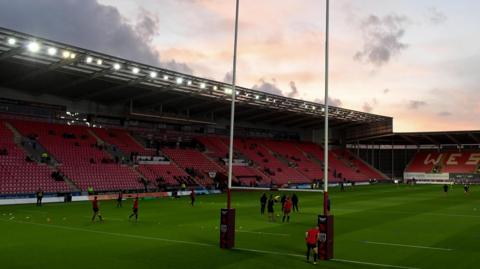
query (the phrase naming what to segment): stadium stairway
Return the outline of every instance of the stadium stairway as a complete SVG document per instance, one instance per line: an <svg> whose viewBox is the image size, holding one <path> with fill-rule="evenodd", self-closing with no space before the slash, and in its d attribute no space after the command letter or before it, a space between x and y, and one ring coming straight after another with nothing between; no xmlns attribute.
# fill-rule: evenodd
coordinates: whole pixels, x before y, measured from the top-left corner
<svg viewBox="0 0 480 269"><path fill-rule="evenodd" d="M125 160L129 159L128 158L122 150L116 145L115 146L116 148L117 149L113 150L112 145L108 143L97 135L95 132L90 129L87 129L88 133L96 139L98 144L101 145L105 145L106 147L104 148L107 153L113 158L117 158L122 161L122 157Z"/></svg>
<svg viewBox="0 0 480 269"><path fill-rule="evenodd" d="M8 122L5 122L5 125L11 130L14 135L14 140L18 147L22 148L31 159L35 161L40 165L47 165L52 171L58 172L58 169L59 163L53 155L39 143L36 143L35 147L30 143L28 138L24 137L13 125ZM73 192L80 192L81 190L74 182L65 175L63 175L64 183L69 186L70 190ZM45 153L49 154L50 161L46 163L41 164L41 153Z"/></svg>

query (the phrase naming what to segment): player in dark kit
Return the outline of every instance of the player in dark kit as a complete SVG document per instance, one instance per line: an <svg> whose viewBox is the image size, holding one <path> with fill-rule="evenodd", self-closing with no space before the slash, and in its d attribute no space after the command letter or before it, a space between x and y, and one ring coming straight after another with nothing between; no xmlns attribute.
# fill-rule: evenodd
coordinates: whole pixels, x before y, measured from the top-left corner
<svg viewBox="0 0 480 269"><path fill-rule="evenodd" d="M115 206L119 207L122 207L123 193L124 192L120 191L117 198L117 205Z"/></svg>
<svg viewBox="0 0 480 269"><path fill-rule="evenodd" d="M316 264L318 253L317 244L319 240L320 236L320 233L318 225L317 227L311 229L306 232L305 240L307 245L307 252L306 254L307 262L309 262L311 249L312 251L313 249L313 254L314 264Z"/></svg>
<svg viewBox="0 0 480 269"><path fill-rule="evenodd" d="M285 202L287 198L287 197L284 193L281 198L282 210L283 210Z"/></svg>
<svg viewBox="0 0 480 269"><path fill-rule="evenodd" d="M195 193L194 189L192 189L190 195L191 202L191 206L194 206L195 200Z"/></svg>
<svg viewBox="0 0 480 269"><path fill-rule="evenodd" d="M37 201L36 206L42 206L42 201L44 193L43 192L41 189L38 189L37 193L36 191L36 195Z"/></svg>
<svg viewBox="0 0 480 269"><path fill-rule="evenodd" d="M275 203L273 196L274 195L270 195L270 199L269 197L267 204L267 209L269 220L274 221L274 201Z"/></svg>
<svg viewBox="0 0 480 269"><path fill-rule="evenodd" d="M294 211L298 212L299 211L298 206L299 199L297 195L294 193L292 196L291 200L293 208L293 212Z"/></svg>
<svg viewBox="0 0 480 269"><path fill-rule="evenodd" d="M265 209L267 202L267 197L265 193L264 192L260 199L261 207L261 215L264 215Z"/></svg>
<svg viewBox="0 0 480 269"><path fill-rule="evenodd" d="M133 212L129 217L129 221L134 215L135 217L135 222L139 221L138 220L138 196L137 196L134 201L132 209L133 211Z"/></svg>
<svg viewBox="0 0 480 269"><path fill-rule="evenodd" d="M446 184L443 185L443 190L446 195L448 192L449 186Z"/></svg>
<svg viewBox="0 0 480 269"><path fill-rule="evenodd" d="M103 221L103 219L101 215L100 214L99 210L99 206L97 198L97 196L95 196L93 201L92 202L92 207L93 211L92 222L95 220L96 216L98 216L100 221Z"/></svg>
<svg viewBox="0 0 480 269"><path fill-rule="evenodd" d="M470 187L466 182L464 185L464 194L468 194L469 192L469 187Z"/></svg>

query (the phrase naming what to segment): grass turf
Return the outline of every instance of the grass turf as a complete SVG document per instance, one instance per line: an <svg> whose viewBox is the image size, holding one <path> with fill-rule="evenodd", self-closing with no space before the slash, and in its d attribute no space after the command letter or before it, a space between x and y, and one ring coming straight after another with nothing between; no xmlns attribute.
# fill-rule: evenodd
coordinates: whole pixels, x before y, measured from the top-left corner
<svg viewBox="0 0 480 269"><path fill-rule="evenodd" d="M218 248L219 230L219 210L224 206L225 195L198 196L196 206L191 208L188 198L151 200L140 201L139 223L128 222L132 201L126 201L123 208L115 208L115 201L101 201L101 212L105 219L105 223L91 223L91 204L84 202L65 204L46 204L40 208L30 205L0 206L0 262L2 268L159 268L311 268L303 256L305 251L304 232L315 224L316 216L322 209L322 194L300 193L300 213L292 213L291 223L271 222L259 214L259 197L261 193L255 192L234 193L234 206L237 210L236 250L222 250ZM475 186L469 195L464 195L461 186L456 186L446 196L441 190L441 186L359 186L342 193L331 191L332 212L335 216L335 261L321 262L316 266L326 268L477 268L480 261L480 193L475 192Z"/></svg>

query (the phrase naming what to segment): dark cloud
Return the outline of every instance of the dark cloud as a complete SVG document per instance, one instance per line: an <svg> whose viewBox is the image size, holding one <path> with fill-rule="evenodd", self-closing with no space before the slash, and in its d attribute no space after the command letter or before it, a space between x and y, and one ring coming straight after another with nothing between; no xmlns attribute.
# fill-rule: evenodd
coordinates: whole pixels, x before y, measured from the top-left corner
<svg viewBox="0 0 480 269"><path fill-rule="evenodd" d="M100 4L95 0L34 0L0 0L0 26L77 46L152 65L164 67L178 71L192 71L184 64L180 64L173 61L164 63L160 61L160 56L149 43L155 33L158 26L158 20L147 12L147 16L138 22L137 26L129 25L115 7Z"/></svg>
<svg viewBox="0 0 480 269"><path fill-rule="evenodd" d="M297 97L299 93L295 83L294 81L290 81L289 85L290 87L290 91L287 95L288 97L293 98Z"/></svg>
<svg viewBox="0 0 480 269"><path fill-rule="evenodd" d="M401 41L405 34L405 28L409 22L408 17L392 14L383 17L379 17L375 15L371 15L364 19L360 25L363 36L363 48L354 54L354 59L361 62L372 64L377 67L381 67L389 62L393 56L398 55L409 46Z"/></svg>
<svg viewBox="0 0 480 269"><path fill-rule="evenodd" d="M135 26L136 33L145 41L147 42L151 42L155 36L159 33L159 17L142 8L140 11L137 22Z"/></svg>
<svg viewBox="0 0 480 269"><path fill-rule="evenodd" d="M377 99L376 98L372 98L370 101L364 102L363 107L362 105L362 110L365 112L369 113L373 111L375 107L379 104Z"/></svg>
<svg viewBox="0 0 480 269"><path fill-rule="evenodd" d="M423 106L427 105L427 103L423 101L415 100L411 100L410 102L409 100L408 107L410 109L414 109L414 110L418 109Z"/></svg>
<svg viewBox="0 0 480 269"><path fill-rule="evenodd" d="M224 77L223 80L223 82L231 84L232 82L233 84L233 77L232 72L227 72Z"/></svg>
<svg viewBox="0 0 480 269"><path fill-rule="evenodd" d="M364 102L363 107L362 105L362 110L365 112L369 113L373 110L373 106L368 103L369 102Z"/></svg>
<svg viewBox="0 0 480 269"><path fill-rule="evenodd" d="M252 89L268 93L278 95L283 95L282 91L276 86L276 80L274 79L273 78L271 82L265 81L263 78L259 80L258 84L255 84L252 88Z"/></svg>
<svg viewBox="0 0 480 269"><path fill-rule="evenodd" d="M329 106L340 107L343 105L342 101L340 99L336 98L328 97L329 103L328 101ZM316 98L314 101L314 102L324 104L324 99Z"/></svg>
<svg viewBox="0 0 480 269"><path fill-rule="evenodd" d="M453 115L449 112L447 111L444 111L440 112L437 114L438 116L447 117Z"/></svg>
<svg viewBox="0 0 480 269"><path fill-rule="evenodd" d="M443 12L439 10L435 7L429 7L427 11L427 18L429 22L435 25L443 24L443 23L447 21L447 17Z"/></svg>

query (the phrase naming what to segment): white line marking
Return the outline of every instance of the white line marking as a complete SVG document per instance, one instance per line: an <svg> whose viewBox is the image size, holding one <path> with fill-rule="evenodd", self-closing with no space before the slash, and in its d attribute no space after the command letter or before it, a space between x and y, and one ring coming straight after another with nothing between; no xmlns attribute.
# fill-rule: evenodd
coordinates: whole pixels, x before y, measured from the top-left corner
<svg viewBox="0 0 480 269"><path fill-rule="evenodd" d="M120 237L139 239L161 241L165 242L186 244L200 246L214 247L218 245L216 245L196 242L180 240L176 240L153 237L142 236L138 235L116 233L106 232L88 229L70 227L58 225L50 224L44 224L31 222L19 221L15 221L11 220L9 221L0 219L2 221L7 222L11 222L23 224L28 224L37 226L41 227L62 229L66 230L86 232ZM333 259L332 261L342 262L349 263L367 265L378 267L390 268L407 269L418 269L420 268L402 266L383 264L366 262L349 260L343 259ZM261 250L242 248L234 248L237 250L247 251L252 252L275 255L287 256L296 257L300 257L304 258L306 256L298 254L286 253L273 251Z"/></svg>
<svg viewBox="0 0 480 269"><path fill-rule="evenodd" d="M383 264L366 262L356 261L341 259L331 259L334 261L349 263L367 265L379 267L389 268L408 269L418 269L420 268L412 267L402 266Z"/></svg>
<svg viewBox="0 0 480 269"><path fill-rule="evenodd" d="M282 236L291 236L290 234L278 233L261 232L257 231L240 230L237 229L236 232L244 233L248 233L261 235L265 235Z"/></svg>
<svg viewBox="0 0 480 269"><path fill-rule="evenodd" d="M357 261L342 259L332 259L332 261L348 263L367 265L371 266L388 268L409 269L418 269L420 268L413 267L401 266L385 264ZM272 251L259 250L243 248L235 248L235 250L239 250L244 251L259 253L275 255L288 256L305 258L305 255L294 254L288 253L284 253Z"/></svg>
<svg viewBox="0 0 480 269"><path fill-rule="evenodd" d="M112 236L113 236L138 239L153 240L174 243L178 243L194 245L201 246L213 246L215 245L196 242L179 240L168 239L155 237L150 237L138 235L129 234L115 233L101 231L88 229L78 228L59 225L49 224L44 224L31 222L19 221L9 221L11 222L23 224L28 224L42 227L53 228L75 231L87 232ZM9 222L4 220L2 221Z"/></svg>
<svg viewBox="0 0 480 269"><path fill-rule="evenodd" d="M363 241L363 243L370 244L380 245L391 246L405 247L412 248L425 249L436 250L447 251L451 251L454 249L444 248L430 247L426 246L410 245L403 244L389 243L380 242L368 241Z"/></svg>

